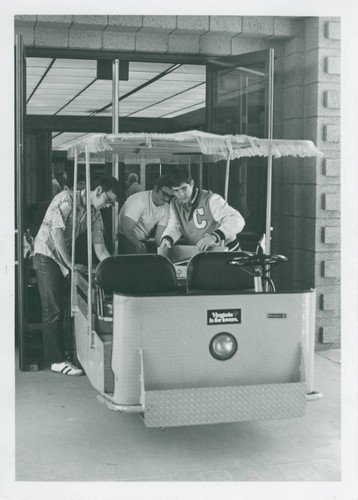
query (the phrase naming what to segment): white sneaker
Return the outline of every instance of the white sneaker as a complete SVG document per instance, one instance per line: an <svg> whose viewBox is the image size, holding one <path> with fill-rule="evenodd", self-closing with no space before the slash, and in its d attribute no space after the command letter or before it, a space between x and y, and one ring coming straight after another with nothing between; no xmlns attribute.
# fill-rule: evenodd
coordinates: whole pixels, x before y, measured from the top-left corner
<svg viewBox="0 0 358 500"><path fill-rule="evenodd" d="M55 372L65 374L65 375L78 376L83 375L84 373L82 369L78 368L68 361L63 361L65 362L57 363L52 363L51 366L51 370Z"/></svg>

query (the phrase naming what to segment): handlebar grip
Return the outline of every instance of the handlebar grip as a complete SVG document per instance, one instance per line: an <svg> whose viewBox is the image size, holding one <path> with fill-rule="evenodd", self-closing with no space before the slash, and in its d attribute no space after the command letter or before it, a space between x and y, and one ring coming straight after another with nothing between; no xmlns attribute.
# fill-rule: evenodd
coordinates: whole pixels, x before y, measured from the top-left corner
<svg viewBox="0 0 358 500"><path fill-rule="evenodd" d="M243 265L250 265L250 264L255 266L259 265L264 266L272 266L276 264L289 261L287 257L282 255L264 255L266 254L258 255L252 252L239 252L232 259L228 264Z"/></svg>
<svg viewBox="0 0 358 500"><path fill-rule="evenodd" d="M271 255L270 257L275 260L277 260L277 262L287 262L288 260L288 258L287 257L282 255L277 254L275 255Z"/></svg>

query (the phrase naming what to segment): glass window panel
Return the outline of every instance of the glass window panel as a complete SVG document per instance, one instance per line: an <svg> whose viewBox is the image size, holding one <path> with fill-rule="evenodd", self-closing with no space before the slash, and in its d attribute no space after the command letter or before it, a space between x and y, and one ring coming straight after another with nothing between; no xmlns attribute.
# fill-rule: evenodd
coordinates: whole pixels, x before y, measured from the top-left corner
<svg viewBox="0 0 358 500"><path fill-rule="evenodd" d="M265 58L261 57L259 61L235 67L225 67L215 70L212 81L213 86L212 113L212 123L211 132L220 134L245 134L258 137L264 137L267 132L266 117L266 96L267 90L266 65ZM267 158L252 157L239 159L231 162L228 198L228 202L240 211L246 220L245 231L264 232L265 226ZM214 182L216 191L223 195L225 179L225 162L219 162L212 166L210 171L211 183Z"/></svg>

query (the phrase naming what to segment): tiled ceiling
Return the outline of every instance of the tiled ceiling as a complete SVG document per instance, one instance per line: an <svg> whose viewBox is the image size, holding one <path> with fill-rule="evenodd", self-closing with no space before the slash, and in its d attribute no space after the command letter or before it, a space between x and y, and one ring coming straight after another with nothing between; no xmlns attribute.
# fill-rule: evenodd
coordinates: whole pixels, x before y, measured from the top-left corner
<svg viewBox="0 0 358 500"><path fill-rule="evenodd" d="M79 140L85 139L90 134L86 133L64 132L57 133L55 132L52 136L52 150L66 150L74 143Z"/></svg>
<svg viewBox="0 0 358 500"><path fill-rule="evenodd" d="M61 59L29 57L25 60L27 64L27 114L32 115L75 116L112 116L112 81L97 79L97 60ZM205 86L206 72L205 65L197 65L166 63L129 62L129 80L119 82L119 116L139 118L170 118L205 107ZM53 133L53 149L60 149L83 134L73 133Z"/></svg>

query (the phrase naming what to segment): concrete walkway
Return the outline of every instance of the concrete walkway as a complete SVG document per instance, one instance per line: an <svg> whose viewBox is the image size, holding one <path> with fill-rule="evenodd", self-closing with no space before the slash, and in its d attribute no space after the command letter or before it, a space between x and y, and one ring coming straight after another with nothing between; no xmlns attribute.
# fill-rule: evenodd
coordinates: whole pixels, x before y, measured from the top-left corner
<svg viewBox="0 0 358 500"><path fill-rule="evenodd" d="M86 377L65 377L46 370L37 372L16 372L16 481L261 481L340 481L340 368L339 351L331 354L315 354L315 390L323 392L323 398L307 403L306 415L302 418L174 428L163 430L146 428L138 415L129 415L111 411L97 400L95 391L90 385Z"/></svg>

